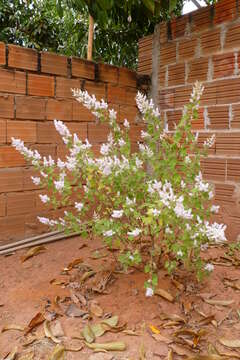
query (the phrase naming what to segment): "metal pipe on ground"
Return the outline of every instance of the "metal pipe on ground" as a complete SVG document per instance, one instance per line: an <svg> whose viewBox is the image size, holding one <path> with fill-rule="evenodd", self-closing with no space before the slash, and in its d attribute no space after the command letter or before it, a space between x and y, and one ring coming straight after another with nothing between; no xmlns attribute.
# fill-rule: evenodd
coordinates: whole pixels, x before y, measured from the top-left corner
<svg viewBox="0 0 240 360"><path fill-rule="evenodd" d="M61 233L57 234L48 236L44 238L38 239L40 238L30 241L28 240L30 239L24 239L29 241L27 243L21 244L17 246L6 248L3 250L2 251L0 247L0 255L5 255L13 252L14 251L30 247L44 244L63 239L66 239L71 237L76 236L80 234L79 232L75 233L74 233L66 235L67 234Z"/></svg>

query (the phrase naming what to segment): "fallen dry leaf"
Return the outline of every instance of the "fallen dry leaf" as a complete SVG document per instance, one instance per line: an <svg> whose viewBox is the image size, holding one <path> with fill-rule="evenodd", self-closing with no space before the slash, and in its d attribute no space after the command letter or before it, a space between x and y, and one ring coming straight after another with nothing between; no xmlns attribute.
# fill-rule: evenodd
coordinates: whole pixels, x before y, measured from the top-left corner
<svg viewBox="0 0 240 360"><path fill-rule="evenodd" d="M168 353L167 360L173 360L173 351L171 348Z"/></svg>
<svg viewBox="0 0 240 360"><path fill-rule="evenodd" d="M34 352L29 352L31 353L28 353L24 355L17 359L20 360L33 360L34 358Z"/></svg>
<svg viewBox="0 0 240 360"><path fill-rule="evenodd" d="M36 327L41 324L45 321L45 319L44 315L40 312L38 313L34 316L26 327L24 331L25 331L25 335L26 335L30 332Z"/></svg>
<svg viewBox="0 0 240 360"><path fill-rule="evenodd" d="M92 349L97 350L115 351L123 351L126 349L126 345L124 342L120 341L116 342L100 343L91 343L85 342L86 346Z"/></svg>
<svg viewBox="0 0 240 360"><path fill-rule="evenodd" d="M123 333L124 333L130 336L140 336L141 334L135 331L128 329L124 330L123 329Z"/></svg>
<svg viewBox="0 0 240 360"><path fill-rule="evenodd" d="M169 344L173 342L173 340L164 336L159 333L160 334L152 334L152 336L155 340L159 342L163 342L167 344Z"/></svg>
<svg viewBox="0 0 240 360"><path fill-rule="evenodd" d="M63 345L59 345L59 343L55 348L53 352L50 356L48 360L64 360L64 356L65 350Z"/></svg>
<svg viewBox="0 0 240 360"><path fill-rule="evenodd" d="M240 348L240 340L238 339L232 340L231 338L230 340L228 339L220 338L218 341L223 345L227 347L234 348Z"/></svg>
<svg viewBox="0 0 240 360"><path fill-rule="evenodd" d="M73 304L73 303L69 305L66 310L65 313L68 317L82 317L87 314L89 313L86 311L81 310L80 308L75 305L77 304Z"/></svg>
<svg viewBox="0 0 240 360"><path fill-rule="evenodd" d="M6 331L13 330L24 331L25 328L22 326L14 324L9 324L11 325L6 325L3 327L1 331L2 333Z"/></svg>
<svg viewBox="0 0 240 360"><path fill-rule="evenodd" d="M104 324L109 325L107 326L113 327L117 326L119 318L117 315L114 316L107 319L102 320L101 323Z"/></svg>
<svg viewBox="0 0 240 360"><path fill-rule="evenodd" d="M26 254L21 257L21 261L24 262L30 258L37 255L37 254L41 253L46 250L45 246L41 245L40 245L29 249L26 253Z"/></svg>
<svg viewBox="0 0 240 360"><path fill-rule="evenodd" d="M153 333L154 334L160 334L160 330L153 325L149 325L149 327Z"/></svg>
<svg viewBox="0 0 240 360"><path fill-rule="evenodd" d="M67 282L63 280L53 279L51 280L50 281L51 286L52 285L56 285L60 286L64 285L68 285L68 282Z"/></svg>
<svg viewBox="0 0 240 360"><path fill-rule="evenodd" d="M224 306L228 306L234 303L234 300L221 300L207 299L203 298L203 300L207 303L211 305Z"/></svg>
<svg viewBox="0 0 240 360"><path fill-rule="evenodd" d="M83 329L82 334L83 336L87 342L87 343L91 343L95 341L95 337L96 338L94 333L90 325L88 324L87 323Z"/></svg>
<svg viewBox="0 0 240 360"><path fill-rule="evenodd" d="M45 320L44 325L44 332L46 337L51 339L53 342L58 344L61 343L61 340L55 337L51 331L50 326L50 322L47 320Z"/></svg>
<svg viewBox="0 0 240 360"><path fill-rule="evenodd" d="M3 359L6 360L14 360L16 357L18 348L17 350L17 346L15 346L13 350L7 355L8 356Z"/></svg>
<svg viewBox="0 0 240 360"><path fill-rule="evenodd" d="M89 278L95 275L96 273L95 271L91 270L90 271L86 271L82 276L80 280L80 283L83 283L84 282Z"/></svg>
<svg viewBox="0 0 240 360"><path fill-rule="evenodd" d="M141 343L139 350L139 360L146 360L146 353L145 348L143 343Z"/></svg>
<svg viewBox="0 0 240 360"><path fill-rule="evenodd" d="M168 292L165 290L161 288L157 288L155 291L155 294L160 296L165 299L171 302L175 301L174 300L174 297Z"/></svg>
<svg viewBox="0 0 240 360"><path fill-rule="evenodd" d="M82 258L78 258L69 263L67 267L62 270L64 271L70 271L75 267L84 261L83 260Z"/></svg>
<svg viewBox="0 0 240 360"><path fill-rule="evenodd" d="M182 323L180 322L186 323L186 319L181 316L180 316L176 314L171 314L161 313L160 315L160 319L163 320L170 320L174 322L177 322Z"/></svg>
<svg viewBox="0 0 240 360"><path fill-rule="evenodd" d="M93 300L90 304L90 310L91 314L97 317L102 317L103 313L103 309L94 301Z"/></svg>
<svg viewBox="0 0 240 360"><path fill-rule="evenodd" d="M197 356L190 357L185 360L229 360L225 358L227 357L223 357L218 355L195 355Z"/></svg>

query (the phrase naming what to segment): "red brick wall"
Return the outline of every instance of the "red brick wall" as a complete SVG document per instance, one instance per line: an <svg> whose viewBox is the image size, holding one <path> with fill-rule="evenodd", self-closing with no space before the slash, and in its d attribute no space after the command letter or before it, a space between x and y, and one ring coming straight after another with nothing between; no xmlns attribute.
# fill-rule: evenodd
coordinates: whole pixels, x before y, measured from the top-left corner
<svg viewBox="0 0 240 360"><path fill-rule="evenodd" d="M168 124L169 130L174 130L174 122L178 121L184 104L188 101L193 84L197 80L201 80L206 88L201 103L199 120L194 123L194 130L199 131L199 138L201 142L212 134L216 133L216 144L210 152L209 158L203 162L203 172L206 178L215 185L215 203L221 205L221 213L217 219L224 222L228 225L228 237L235 240L240 233L240 82L240 24L239 1L233 0L221 0L213 7L206 7L176 19L167 24L163 22L156 27L154 35L142 39L139 43L139 69L141 73L152 75L152 94L160 107L163 116Z"/></svg>
<svg viewBox="0 0 240 360"><path fill-rule="evenodd" d="M137 84L137 74L133 71L104 64L98 64L80 59L67 57L45 52L39 53L34 50L21 48L17 46L0 43L0 244L9 241L26 237L43 231L47 228L39 225L35 217L47 215L45 208L41 203L38 196L40 192L32 183L30 176L33 175L33 169L26 164L22 156L11 147L11 137L20 138L28 145L39 150L41 154L46 155L50 154L55 158L64 154L64 147L59 136L52 125L55 118L66 122L69 128L83 139L88 137L97 153L101 142L105 141L108 131L106 125L97 125L92 114L72 98L71 88L79 88L87 90L98 98L104 98L119 114L119 122L123 121L126 116L131 123L135 122L137 111L135 105L135 99ZM140 124L135 123L133 133L133 142L137 142L136 134Z"/></svg>

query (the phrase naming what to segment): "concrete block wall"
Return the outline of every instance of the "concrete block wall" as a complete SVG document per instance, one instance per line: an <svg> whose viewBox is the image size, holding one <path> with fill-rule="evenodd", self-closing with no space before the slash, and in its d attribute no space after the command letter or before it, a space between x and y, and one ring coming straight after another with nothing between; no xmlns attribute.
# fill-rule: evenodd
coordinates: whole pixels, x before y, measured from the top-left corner
<svg viewBox="0 0 240 360"><path fill-rule="evenodd" d="M135 104L135 99L137 88L137 74L133 71L104 64L98 64L77 58L70 58L51 53L37 51L0 43L0 245L7 242L24 238L47 230L46 227L40 225L36 216L52 216L52 210L45 207L39 199L40 189L33 185L30 177L34 174L33 168L26 164L22 156L11 147L11 137L20 138L25 141L27 145L38 150L43 155L50 155L54 158L65 156L65 149L52 123L55 118L66 122L70 130L77 133L81 139L88 138L92 145L97 156L100 144L106 140L109 128L105 125L97 125L93 115L72 97L71 88L79 88L88 90L91 94L95 94L98 99L103 98L118 112L118 120L121 124L126 117L132 124L130 135L134 146L138 138L142 125L136 121L137 110Z"/></svg>
<svg viewBox="0 0 240 360"><path fill-rule="evenodd" d="M206 7L166 23L159 24L156 28L154 34L140 40L139 45L139 62L138 69L140 73L151 75L152 79L151 95L159 106L164 120L168 126L169 131L174 130L174 124L178 122L182 112L183 105L188 102L193 85L196 80L202 81L205 89L201 102L198 121L193 122L193 130L199 132L199 146L208 137L216 133L216 142L207 159L202 162L202 168L205 178L215 185L215 203L221 205L221 212L216 219L228 225L228 238L234 240L240 235L240 84L240 15L239 0L221 0L214 6Z"/></svg>

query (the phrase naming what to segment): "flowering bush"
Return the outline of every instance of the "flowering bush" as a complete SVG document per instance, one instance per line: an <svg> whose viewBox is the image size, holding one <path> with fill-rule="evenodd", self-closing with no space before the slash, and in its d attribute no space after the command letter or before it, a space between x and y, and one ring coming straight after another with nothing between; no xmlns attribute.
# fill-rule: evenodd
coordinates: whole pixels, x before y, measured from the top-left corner
<svg viewBox="0 0 240 360"><path fill-rule="evenodd" d="M189 270L194 269L199 277L213 269L212 264L204 264L200 257L200 249L210 242L219 243L225 241L225 225L209 222L211 214L218 211L218 206L211 206L209 200L213 199L213 189L202 177L200 169L200 159L214 143L214 137L209 138L200 150L197 143L197 137L191 131L191 121L197 118L197 113L200 97L203 91L201 84L195 83L189 104L185 106L182 117L174 132L167 132L160 118L158 109L154 107L152 100L148 100L145 95L138 93L136 99L138 108L146 125L146 131L142 131L138 153L132 153L129 137L130 125L126 119L122 127L117 123L115 110L108 109L108 105L102 100L97 102L96 97L80 90L73 90L74 96L95 115L100 122L108 122L110 129L107 142L101 146L99 158L95 158L88 140L81 141L76 134L72 135L61 121L54 120L55 126L68 150L68 154L64 161L59 158L56 162L50 157L42 157L37 151L27 149L21 140L12 139L12 145L26 157L40 172L41 177L32 177L33 182L48 189L48 194L40 195L41 200L45 203L52 203L55 208L68 206L69 210L65 211L63 217L57 219L39 218L42 223L62 230L80 232L83 236L92 233L102 236L108 245L119 248L119 260L124 267L143 263L145 272L149 274L149 279L146 283L146 295L151 297L158 282L157 271L159 262L164 257L166 269L171 273L180 262Z"/></svg>

